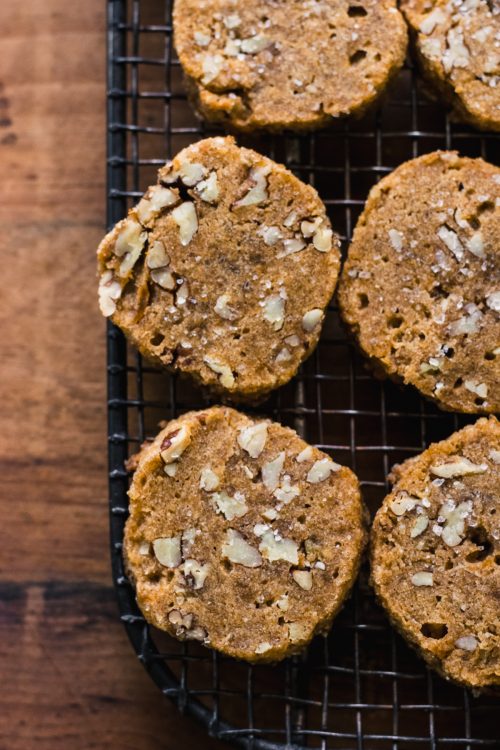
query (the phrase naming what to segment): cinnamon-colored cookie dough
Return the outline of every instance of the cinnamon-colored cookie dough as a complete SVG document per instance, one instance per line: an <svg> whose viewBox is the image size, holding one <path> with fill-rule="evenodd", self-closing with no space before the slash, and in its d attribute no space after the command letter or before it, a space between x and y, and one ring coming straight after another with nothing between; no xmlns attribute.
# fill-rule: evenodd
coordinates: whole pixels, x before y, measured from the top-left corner
<svg viewBox="0 0 500 750"><path fill-rule="evenodd" d="M500 410L500 169L480 159L461 158L456 152L434 152L403 164L373 188L356 227L339 287L339 302L342 315L363 351L377 370L400 382L412 385L445 410L491 413Z"/></svg>
<svg viewBox="0 0 500 750"><path fill-rule="evenodd" d="M378 596L394 624L431 666L448 678L470 687L482 689L500 686L500 498L498 490L500 482L500 424L491 416L463 429L444 441L433 445L420 455L395 468L392 478L393 490L386 498L374 521L371 541L372 581Z"/></svg>
<svg viewBox="0 0 500 750"><path fill-rule="evenodd" d="M225 654L252 662L279 660L302 649L316 633L327 630L356 578L366 538L364 509L355 475L300 439L294 431L267 420L252 419L229 408L215 407L204 411L189 413L169 423L149 446L144 448L134 461L135 470L130 490L130 515L125 529L124 552L127 570L136 588L138 603L148 622L182 640L196 640Z"/></svg>
<svg viewBox="0 0 500 750"><path fill-rule="evenodd" d="M238 147L232 138L210 138L190 146L159 171L158 182L101 243L98 254L100 280L99 293L101 312L112 319L149 360L193 377L199 383L234 399L258 399L289 380L318 343L325 311L337 282L340 260L339 245L317 192L282 166L251 150Z"/></svg>
<svg viewBox="0 0 500 750"><path fill-rule="evenodd" d="M460 118L481 129L500 130L500 5L497 0L402 0L401 5L413 33L417 53L423 74L454 108Z"/></svg>
<svg viewBox="0 0 500 750"><path fill-rule="evenodd" d="M407 44L406 26L395 0L258 0L251 2L244 0L176 0L174 11L175 44L195 108L207 120L224 123L239 130L272 129L307 130L327 125L336 117L363 112L380 94L404 62Z"/></svg>

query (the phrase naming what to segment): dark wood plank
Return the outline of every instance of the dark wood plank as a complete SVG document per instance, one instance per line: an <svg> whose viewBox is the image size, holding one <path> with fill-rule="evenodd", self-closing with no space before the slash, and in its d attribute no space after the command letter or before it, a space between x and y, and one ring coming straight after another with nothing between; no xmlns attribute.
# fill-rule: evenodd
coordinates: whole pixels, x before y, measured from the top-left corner
<svg viewBox="0 0 500 750"><path fill-rule="evenodd" d="M0 588L0 658L3 688L0 703L0 750L150 750L197 747L218 748L193 721L180 715L170 703L163 699L133 655L123 629L118 621L114 593L109 587L76 580L63 583L1 583Z"/></svg>
<svg viewBox="0 0 500 750"><path fill-rule="evenodd" d="M166 750L181 747L221 747L163 698L135 658L118 618L109 567L107 511L104 323L95 309L94 251L105 223L105 2L96 0L76 4L61 0L2 0L0 7L0 122L2 286L0 321L2 344L2 387L0 403L0 449L2 537L0 553L0 750Z"/></svg>

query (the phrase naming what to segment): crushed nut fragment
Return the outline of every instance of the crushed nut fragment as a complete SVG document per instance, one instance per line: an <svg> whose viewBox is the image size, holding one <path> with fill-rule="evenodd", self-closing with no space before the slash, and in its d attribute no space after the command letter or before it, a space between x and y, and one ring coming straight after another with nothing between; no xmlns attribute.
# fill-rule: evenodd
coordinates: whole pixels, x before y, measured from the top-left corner
<svg viewBox="0 0 500 750"><path fill-rule="evenodd" d="M457 455L456 460L441 464L432 466L430 468L431 473L437 476L445 479L468 475L485 473L488 469L487 464L475 464L465 457L458 457Z"/></svg>
<svg viewBox="0 0 500 750"><path fill-rule="evenodd" d="M332 248L333 244L333 232L330 228L326 227L320 227L315 233L313 237L313 246L319 251L325 253L329 252Z"/></svg>
<svg viewBox="0 0 500 750"><path fill-rule="evenodd" d="M163 268L169 265L170 259L165 249L163 242L156 240L150 246L147 255L146 264L150 270Z"/></svg>
<svg viewBox="0 0 500 750"><path fill-rule="evenodd" d="M163 209L175 205L179 200L178 193L172 189L166 188L160 185L157 185L150 188L148 192L135 207L135 211L141 224L146 224L152 219L160 214Z"/></svg>
<svg viewBox="0 0 500 750"><path fill-rule="evenodd" d="M309 636L309 630L305 624L301 623L289 623L288 625L289 637L292 642L298 642L305 639Z"/></svg>
<svg viewBox="0 0 500 750"><path fill-rule="evenodd" d="M201 472L200 477L199 487L205 491L210 492L218 488L220 480L216 473L209 467L204 467Z"/></svg>
<svg viewBox="0 0 500 750"><path fill-rule="evenodd" d="M203 74L202 83L206 85L216 79L222 69L224 61L223 56L219 54L213 55L207 54L203 59L202 66Z"/></svg>
<svg viewBox="0 0 500 750"><path fill-rule="evenodd" d="M404 239L405 239L403 234L401 231L394 229L390 229L388 232L389 239L392 246L397 252L401 252L403 248Z"/></svg>
<svg viewBox="0 0 500 750"><path fill-rule="evenodd" d="M195 187L195 191L203 201L212 204L216 204L220 197L220 189L219 187L217 173L214 171L210 173L208 178L199 182Z"/></svg>
<svg viewBox="0 0 500 750"><path fill-rule="evenodd" d="M275 359L275 362L279 364L285 362L289 362L292 357L290 350L286 348L282 348L278 353Z"/></svg>
<svg viewBox="0 0 500 750"><path fill-rule="evenodd" d="M472 510L472 501L463 501L456 508L453 501L447 500L442 505L439 511L438 522L442 519L446 520L442 532L441 537L447 546L454 547L460 544L464 540L465 526L465 520Z"/></svg>
<svg viewBox="0 0 500 750"><path fill-rule="evenodd" d="M467 249L478 258L485 258L486 254L484 250L484 244L483 237L481 232L476 232L471 238L467 240Z"/></svg>
<svg viewBox="0 0 500 750"><path fill-rule="evenodd" d="M486 399L488 394L488 388L487 384L483 383L479 383L475 380L466 379L464 382L464 387L471 392L475 394L481 398Z"/></svg>
<svg viewBox="0 0 500 750"><path fill-rule="evenodd" d="M241 51L245 54L256 54L267 48L271 44L270 40L263 36L258 34L254 36L241 41Z"/></svg>
<svg viewBox="0 0 500 750"><path fill-rule="evenodd" d="M233 204L233 209L237 209L260 204L268 200L269 196L267 190L267 177L271 171L271 166L266 164L256 166L251 169L247 180L242 186L245 191L244 196Z"/></svg>
<svg viewBox="0 0 500 750"><path fill-rule="evenodd" d="M287 594L282 594L276 601L276 605L279 609L283 611L287 611L289 606L289 598Z"/></svg>
<svg viewBox="0 0 500 750"><path fill-rule="evenodd" d="M245 501L245 496L240 492L236 492L233 497L229 495L224 491L211 494L211 499L217 512L222 513L226 519L230 521L236 518L243 517L248 511L248 507Z"/></svg>
<svg viewBox="0 0 500 750"><path fill-rule="evenodd" d="M496 291L487 295L486 300L486 305L492 310L496 312L500 312L500 291Z"/></svg>
<svg viewBox="0 0 500 750"><path fill-rule="evenodd" d="M311 460L313 458L314 452L312 446L308 446L302 450L296 457L296 461L300 463Z"/></svg>
<svg viewBox="0 0 500 750"><path fill-rule="evenodd" d="M262 642L256 647L255 652L257 654L262 654L272 649L272 645L270 643L266 642Z"/></svg>
<svg viewBox="0 0 500 750"><path fill-rule="evenodd" d="M222 547L222 555L234 563L243 565L245 567L253 568L262 566L262 558L258 550L251 546L238 531L229 528L226 533L226 540Z"/></svg>
<svg viewBox="0 0 500 750"><path fill-rule="evenodd" d="M324 313L321 309L315 308L305 313L302 319L302 326L304 330L309 333L311 332L320 324L324 317Z"/></svg>
<svg viewBox="0 0 500 750"><path fill-rule="evenodd" d="M112 271L106 270L100 279L98 293L99 305L101 313L106 317L113 315L116 310L116 301L121 297L122 289L120 283L115 279L114 279Z"/></svg>
<svg viewBox="0 0 500 750"><path fill-rule="evenodd" d="M463 260L464 256L464 248L456 232L443 225L437 231L438 236L459 262Z"/></svg>
<svg viewBox="0 0 500 750"><path fill-rule="evenodd" d="M203 360L206 365L214 372L220 375L220 383L227 388L232 388L235 383L235 379L231 369L228 365L218 362L211 357L205 356Z"/></svg>
<svg viewBox="0 0 500 750"><path fill-rule="evenodd" d="M259 423L251 425L240 430L237 440L240 447L244 450L253 458L257 458L262 452L266 443L267 438L268 422L259 422Z"/></svg>
<svg viewBox="0 0 500 750"><path fill-rule="evenodd" d="M410 536L411 538L415 538L422 534L427 528L429 523L429 518L425 513L418 516L417 517L411 529Z"/></svg>
<svg viewBox="0 0 500 750"><path fill-rule="evenodd" d="M224 24L227 29L231 30L237 28L241 23L241 19L238 14L234 13L229 15L224 18Z"/></svg>
<svg viewBox="0 0 500 750"><path fill-rule="evenodd" d="M191 241L198 230L198 220L195 205L190 200L182 203L173 210L171 215L179 228L179 233L181 244L186 247Z"/></svg>
<svg viewBox="0 0 500 750"><path fill-rule="evenodd" d="M202 564L195 559L186 559L181 568L189 584L192 580L192 587L196 590L202 589L210 568L210 563Z"/></svg>
<svg viewBox="0 0 500 750"><path fill-rule="evenodd" d="M322 223L323 219L320 217L316 217L310 221L306 220L301 222L300 228L303 236L308 239L312 237Z"/></svg>
<svg viewBox="0 0 500 750"><path fill-rule="evenodd" d="M396 516L400 516L404 515L408 511L413 510L419 501L419 498L414 498L405 494L401 495L391 502L390 507L392 511Z"/></svg>
<svg viewBox="0 0 500 750"><path fill-rule="evenodd" d="M176 282L175 278L169 269L170 268L159 268L151 271L151 279L157 284L164 289L169 291L173 291L176 287Z"/></svg>
<svg viewBox="0 0 500 750"><path fill-rule="evenodd" d="M424 17L420 24L420 31L424 34L428 35L432 33L436 26L446 21L446 16L440 7L435 8L429 13Z"/></svg>
<svg viewBox="0 0 500 750"><path fill-rule="evenodd" d="M122 257L130 252L134 253L141 252L145 244L147 238L147 234L140 223L129 217L123 222L115 242L113 253L118 257Z"/></svg>
<svg viewBox="0 0 500 750"><path fill-rule="evenodd" d="M168 568L175 568L179 566L182 560L181 551L181 536L176 536L174 537L170 537L158 538L153 541L153 548L155 556L160 564Z"/></svg>
<svg viewBox="0 0 500 750"><path fill-rule="evenodd" d="M473 651L477 648L478 644L478 640L472 634L467 636L463 636L459 638L455 641L455 647L468 651Z"/></svg>
<svg viewBox="0 0 500 750"><path fill-rule="evenodd" d="M270 295L264 302L264 314L263 316L266 321L272 324L273 330L278 331L284 326L285 300L279 295Z"/></svg>
<svg viewBox="0 0 500 750"><path fill-rule="evenodd" d="M411 578L411 582L416 586L433 586L433 576L432 572L427 572L423 571L412 575Z"/></svg>
<svg viewBox="0 0 500 750"><path fill-rule="evenodd" d="M279 240L283 239L283 235L277 226L269 226L263 225L257 232L263 239L265 244L269 246L274 246Z"/></svg>
<svg viewBox="0 0 500 750"><path fill-rule="evenodd" d="M259 550L265 558L272 562L281 560L289 562L294 565L298 565L298 546L296 542L291 539L282 538L275 532L271 530L265 532L259 545Z"/></svg>
<svg viewBox="0 0 500 750"><path fill-rule="evenodd" d="M189 445L191 441L191 433L187 426L188 425L182 425L179 429L167 434L163 440L160 447L160 455L165 464L177 461Z"/></svg>
<svg viewBox="0 0 500 750"><path fill-rule="evenodd" d="M342 467L340 465L334 462L329 458L322 458L324 459L317 460L310 469L305 480L310 483L318 483L328 479L331 473L339 471Z"/></svg>
<svg viewBox="0 0 500 750"><path fill-rule="evenodd" d="M285 458L285 452L281 452L274 460L265 463L262 467L262 480L265 487L272 492L277 488L280 482L280 476L283 469Z"/></svg>
<svg viewBox="0 0 500 750"><path fill-rule="evenodd" d="M301 570L292 570L292 576L295 582L304 590L309 591L312 589L313 581L313 577L311 571Z"/></svg>
<svg viewBox="0 0 500 750"><path fill-rule="evenodd" d="M194 38L195 42L198 46L203 47L209 46L211 39L211 37L207 34L198 31L194 31Z"/></svg>
<svg viewBox="0 0 500 750"><path fill-rule="evenodd" d="M276 520L278 517L278 513L276 509L273 508L269 508L262 511L262 516L267 520Z"/></svg>
<svg viewBox="0 0 500 750"><path fill-rule="evenodd" d="M297 222L298 218L298 216L297 211L293 210L292 210L288 216L283 220L283 224L286 228L290 228Z"/></svg>
<svg viewBox="0 0 500 750"><path fill-rule="evenodd" d="M182 534L181 545L183 558L187 558L195 541L197 535L201 533L200 531L195 528L190 528L185 530Z"/></svg>
<svg viewBox="0 0 500 750"><path fill-rule="evenodd" d="M214 308L215 312L222 318L230 321L234 321L238 318L238 314L236 310L229 305L230 299L231 299L229 294L225 293L217 298Z"/></svg>
<svg viewBox="0 0 500 750"><path fill-rule="evenodd" d="M207 643L207 638L208 634L206 630L200 626L190 629L185 632L184 636L186 640L195 640Z"/></svg>
<svg viewBox="0 0 500 750"><path fill-rule="evenodd" d="M281 503L285 504L289 504L294 498L300 495L300 489L298 485L290 485L290 476L285 476L281 486L276 489L273 493L274 497Z"/></svg>

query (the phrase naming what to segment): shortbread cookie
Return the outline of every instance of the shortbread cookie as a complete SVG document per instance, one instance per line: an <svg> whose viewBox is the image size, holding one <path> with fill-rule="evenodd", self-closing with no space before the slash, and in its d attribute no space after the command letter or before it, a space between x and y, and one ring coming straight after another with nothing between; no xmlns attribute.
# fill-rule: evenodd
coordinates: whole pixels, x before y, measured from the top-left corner
<svg viewBox="0 0 500 750"><path fill-rule="evenodd" d="M405 163L373 188L358 223L343 271L339 294L341 312L363 351L377 369L398 381L413 385L445 410L490 413L500 410L500 208L500 170L480 159L461 158L454 152L435 152Z"/></svg>
<svg viewBox="0 0 500 750"><path fill-rule="evenodd" d="M294 431L266 420L254 420L229 408L215 407L204 411L189 413L172 422L133 461L136 467L130 491L130 515L125 529L124 551L128 572L136 588L138 603L148 622L182 640L197 640L227 655L253 662L279 660L303 648L315 634L326 630L345 599L357 575L365 540L364 511L355 475L300 439Z"/></svg>
<svg viewBox="0 0 500 750"><path fill-rule="evenodd" d="M392 477L394 486L376 515L372 531L372 581L379 598L398 630L417 648L428 663L446 677L473 688L500 687L500 632L499 628L500 564L500 423L492 416L463 429L396 468Z"/></svg>
<svg viewBox="0 0 500 750"><path fill-rule="evenodd" d="M500 3L496 0L402 0L401 6L413 31L417 53L424 75L452 105L461 119L483 129L500 130Z"/></svg>
<svg viewBox="0 0 500 750"><path fill-rule="evenodd" d="M256 399L288 381L318 342L325 310L336 286L339 268L339 242L330 227L325 208L314 189L302 183L285 168L251 150L238 147L232 138L211 138L192 145L159 171L158 185L150 188L135 208L103 240L98 250L100 307L104 315L110 316L148 359L194 378L197 382L229 397Z"/></svg>
<svg viewBox="0 0 500 750"><path fill-rule="evenodd" d="M336 117L363 112L379 95L404 62L407 44L406 26L395 0L277 0L271 3L267 0L208 0L202 3L197 0L176 0L174 11L175 44L195 108L207 120L221 122L240 130L271 129L307 130L327 125Z"/></svg>

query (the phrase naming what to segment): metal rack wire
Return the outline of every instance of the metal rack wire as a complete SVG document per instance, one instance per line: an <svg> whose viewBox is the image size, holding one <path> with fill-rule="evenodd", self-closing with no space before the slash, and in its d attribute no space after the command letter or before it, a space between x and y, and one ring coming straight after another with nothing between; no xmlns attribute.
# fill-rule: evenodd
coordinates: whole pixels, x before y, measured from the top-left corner
<svg viewBox="0 0 500 750"><path fill-rule="evenodd" d="M329 638L316 638L306 654L272 667L251 667L222 657L195 644L182 645L149 627L139 612L121 560L121 540L126 517L128 477L123 462L147 438L156 434L158 421L210 403L205 396L183 382L151 368L128 347L120 331L108 325L109 450L110 508L113 577L117 588L121 617L138 657L165 694L204 723L211 735L253 750L320 748L371 750L500 748L496 707L492 698L477 697L438 678L397 636L374 601L363 572L349 603L335 622ZM303 436L358 472L368 506L374 512L384 494L390 466L414 454L466 423L464 418L441 413L413 392L373 380L345 336L333 304L328 314L320 346L292 383L273 395L260 411L298 430ZM181 148L209 132L193 116L184 94L181 72L172 47L171 0L108 0L108 222L112 226L155 179L156 169ZM441 106L423 96L420 83L409 63L379 110L356 122L344 122L310 136L289 135L239 139L285 164L318 189L345 244L372 184L403 161L436 148L452 148L499 163L500 138L451 123Z"/></svg>

